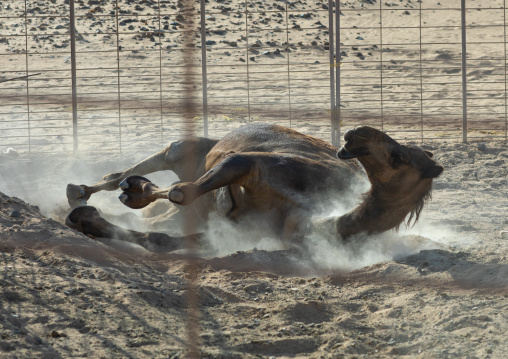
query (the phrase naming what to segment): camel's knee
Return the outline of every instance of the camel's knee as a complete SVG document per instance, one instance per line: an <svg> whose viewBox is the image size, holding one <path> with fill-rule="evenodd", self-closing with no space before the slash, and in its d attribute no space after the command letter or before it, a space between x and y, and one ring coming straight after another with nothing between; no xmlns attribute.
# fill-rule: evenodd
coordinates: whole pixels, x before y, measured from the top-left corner
<svg viewBox="0 0 508 359"><path fill-rule="evenodd" d="M168 199L173 203L184 206L190 205L198 197L203 194L199 189L197 185L187 182L182 183L177 183L171 187L168 193Z"/></svg>
<svg viewBox="0 0 508 359"><path fill-rule="evenodd" d="M121 172L117 172L119 173L111 173L103 176L101 182L106 183L106 182L119 181L123 179L123 173Z"/></svg>

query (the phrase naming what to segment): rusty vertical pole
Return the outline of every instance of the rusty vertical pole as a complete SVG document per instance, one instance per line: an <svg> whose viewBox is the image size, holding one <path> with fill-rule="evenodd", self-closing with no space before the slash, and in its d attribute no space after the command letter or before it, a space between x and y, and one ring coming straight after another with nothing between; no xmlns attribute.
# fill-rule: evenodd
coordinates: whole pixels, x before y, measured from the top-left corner
<svg viewBox="0 0 508 359"><path fill-rule="evenodd" d="M194 36L197 24L193 21L196 13L195 2L192 0L181 0L183 5L182 9L184 29L183 34L184 51L183 58L184 62L183 101L183 118L185 129L185 137L189 138L193 136L195 132L194 123L193 119L195 115L196 111L195 105L196 91L193 86L194 76L194 71L197 66L193 53L195 48L195 41ZM199 358L199 296L197 282L199 269L198 267L196 250L197 246L196 240L193 236L189 236L187 241L188 259L186 267L186 287L187 321L186 325L187 339L187 347L188 351L186 357L194 359ZM184 168L185 178L192 178L196 175L195 172L197 158L194 157L192 151L184 153L186 166ZM196 216L186 215L184 219L184 231L187 233L196 233ZM203 12L205 0L201 0L201 9Z"/></svg>

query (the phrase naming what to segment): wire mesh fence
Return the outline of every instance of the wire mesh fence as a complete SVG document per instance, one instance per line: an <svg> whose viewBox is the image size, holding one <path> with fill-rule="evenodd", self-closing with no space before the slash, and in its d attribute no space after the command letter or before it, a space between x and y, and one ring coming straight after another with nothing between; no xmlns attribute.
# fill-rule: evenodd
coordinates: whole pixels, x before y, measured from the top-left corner
<svg viewBox="0 0 508 359"><path fill-rule="evenodd" d="M274 122L338 144L340 131L365 123L380 128L398 139L422 140L507 139L506 0L380 1L244 1L226 0L197 2L193 13L183 13L180 1L79 0L24 1L2 0L0 7L0 80L19 79L0 83L0 137L3 149L11 147L19 152L94 151L153 151L187 134L183 106L189 87L193 89L191 98L195 114L192 119L198 135L220 137L233 128L253 121ZM184 79L186 66L194 66L192 82ZM190 54L197 65L186 64L184 53ZM185 46L182 38L187 32L194 41Z"/></svg>
<svg viewBox="0 0 508 359"><path fill-rule="evenodd" d="M506 138L506 4L502 1L445 1L439 2L427 1L409 2L402 4L380 2L361 12L353 8L344 8L341 29L346 36L343 46L342 106L342 120L348 124L362 118L389 131L403 131L403 137L420 139L443 138Z"/></svg>

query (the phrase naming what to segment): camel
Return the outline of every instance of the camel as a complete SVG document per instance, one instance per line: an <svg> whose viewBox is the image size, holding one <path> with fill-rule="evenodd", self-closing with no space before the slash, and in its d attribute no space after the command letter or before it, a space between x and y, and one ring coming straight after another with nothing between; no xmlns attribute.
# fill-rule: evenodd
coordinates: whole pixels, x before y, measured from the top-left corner
<svg viewBox="0 0 508 359"><path fill-rule="evenodd" d="M90 236L106 238L116 238L135 243L155 252L168 252L183 248L189 238L202 243L202 233L173 236L158 232L143 233L121 228L110 223L101 217L97 209L85 204L91 195L99 191L121 189L120 201L129 208L140 209L159 199L172 202L180 210L172 212L173 217L184 211L202 224L206 222L211 212L216 212L234 222L248 216L255 216L258 225L271 226L283 240L296 243L317 228L328 228L338 240L349 240L359 233L381 233L418 220L424 204L431 196L432 182L444 169L432 159L432 153L413 146L404 146L376 128L363 126L347 131L344 135L345 144L339 149L321 140L284 127L268 124L249 124L234 130L220 140L197 137L179 141L125 171L106 175L94 186L68 184L67 194L70 205L74 208L66 218L67 225ZM359 205L343 215L320 218L314 216L345 198L355 183L366 175L371 185ZM143 176L151 172L169 170L176 173L180 181L163 190Z"/></svg>

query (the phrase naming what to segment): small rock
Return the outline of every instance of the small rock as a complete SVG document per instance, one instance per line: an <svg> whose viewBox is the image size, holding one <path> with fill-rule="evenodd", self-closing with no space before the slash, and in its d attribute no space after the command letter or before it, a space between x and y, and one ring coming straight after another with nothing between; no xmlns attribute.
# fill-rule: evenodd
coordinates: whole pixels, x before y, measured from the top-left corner
<svg viewBox="0 0 508 359"><path fill-rule="evenodd" d="M18 210L14 209L10 212L9 216L12 217L16 218L21 217L21 212Z"/></svg>
<svg viewBox="0 0 508 359"><path fill-rule="evenodd" d="M486 151L487 149L487 147L485 143L478 143L478 150L482 151Z"/></svg>
<svg viewBox="0 0 508 359"><path fill-rule="evenodd" d="M485 315L478 315L477 318L478 320L483 321L492 321L492 320L489 316Z"/></svg>
<svg viewBox="0 0 508 359"><path fill-rule="evenodd" d="M51 330L50 336L54 338L67 337L67 335L63 333L61 333L55 330L53 330L52 332Z"/></svg>

